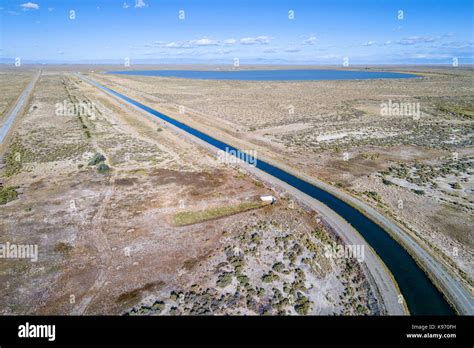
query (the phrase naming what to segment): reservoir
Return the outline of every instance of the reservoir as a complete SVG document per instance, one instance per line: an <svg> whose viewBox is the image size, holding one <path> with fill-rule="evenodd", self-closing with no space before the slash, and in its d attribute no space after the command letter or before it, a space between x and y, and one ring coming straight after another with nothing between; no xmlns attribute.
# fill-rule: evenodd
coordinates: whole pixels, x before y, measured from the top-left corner
<svg viewBox="0 0 474 348"><path fill-rule="evenodd" d="M81 77L103 90L116 96L155 116L206 142L223 151L235 151L238 157L252 164L256 163L257 168L289 184L323 203L342 217L354 227L365 239L383 261L396 279L407 305L412 315L454 315L454 312L442 295L432 283L427 276L405 249L377 224L353 207L329 193L313 185L266 162L255 159L249 159L247 154L233 147L153 109L137 101L84 77Z"/></svg>
<svg viewBox="0 0 474 348"><path fill-rule="evenodd" d="M235 71L197 70L142 70L120 71L109 71L108 74L117 74L147 76L153 76L210 80L234 80L257 81L306 81L329 80L354 80L377 79L414 78L419 76L414 74L390 72L343 70L302 69L301 70L293 69L291 70L239 70Z"/></svg>

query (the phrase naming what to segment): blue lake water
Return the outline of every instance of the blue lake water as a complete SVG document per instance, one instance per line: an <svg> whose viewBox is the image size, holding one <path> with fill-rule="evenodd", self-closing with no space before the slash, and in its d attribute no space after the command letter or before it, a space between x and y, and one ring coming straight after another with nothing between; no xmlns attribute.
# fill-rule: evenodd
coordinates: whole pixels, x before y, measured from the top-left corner
<svg viewBox="0 0 474 348"><path fill-rule="evenodd" d="M389 269L397 281L411 314L418 315L453 315L454 312L442 295L406 250L387 233L384 229L353 207L329 193L281 169L263 161L248 157L245 153L213 137L199 131L127 96L86 78L90 82L98 87L175 126L223 151L235 151L238 157L250 163L256 162L256 167L289 184L323 203L340 215L354 227L366 240Z"/></svg>
<svg viewBox="0 0 474 348"><path fill-rule="evenodd" d="M298 70L249 70L227 71L188 70L143 70L121 71L109 71L108 74L114 74L167 77L171 77L193 79L216 80L235 80L258 81L303 81L326 80L354 80L377 79L412 78L419 77L417 75L405 73L369 71L337 70L318 70L314 69Z"/></svg>

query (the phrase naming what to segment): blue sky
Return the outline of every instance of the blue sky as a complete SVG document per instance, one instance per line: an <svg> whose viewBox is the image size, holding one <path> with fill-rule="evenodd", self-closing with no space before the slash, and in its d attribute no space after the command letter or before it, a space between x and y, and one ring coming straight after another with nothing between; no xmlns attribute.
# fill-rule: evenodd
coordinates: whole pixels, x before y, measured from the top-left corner
<svg viewBox="0 0 474 348"><path fill-rule="evenodd" d="M290 1L248 0L70 0L32 1L0 0L0 56L3 62L13 62L17 56L24 62L54 62L121 63L128 57L132 63L232 63L235 57L242 63L282 63L341 64L346 56L351 64L414 64L440 63L451 64L454 57L461 63L474 63L473 14L473 1L469 0L359 0L294 0ZM184 19L179 18L180 10L184 11ZM289 18L289 11L293 11L294 19ZM72 10L76 18L69 18Z"/></svg>

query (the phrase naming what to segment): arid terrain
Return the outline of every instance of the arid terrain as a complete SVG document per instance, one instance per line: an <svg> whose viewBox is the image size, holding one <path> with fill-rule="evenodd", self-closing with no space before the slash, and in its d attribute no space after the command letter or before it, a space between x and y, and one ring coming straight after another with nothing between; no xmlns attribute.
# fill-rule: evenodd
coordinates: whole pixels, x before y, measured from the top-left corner
<svg viewBox="0 0 474 348"><path fill-rule="evenodd" d="M0 128L4 121L5 121L5 117L8 111L13 105L23 89L24 89L29 82L33 76L33 70L25 70L20 71L16 72L11 70L10 71L6 70L0 71L0 93L1 97L0 100Z"/></svg>
<svg viewBox="0 0 474 348"><path fill-rule="evenodd" d="M73 75L60 69L44 69L24 112L17 120L8 144L1 155L0 180L0 242L38 245L38 260L0 259L0 314L384 314L385 310L373 285L358 262L349 258L329 258L324 256L323 246L341 241L324 220L234 166L224 163L161 122L123 104ZM139 79L91 74L97 79L117 89L116 82L134 94L146 90L144 100L155 108L177 112L170 100L186 106L184 117L190 117L187 108L209 113L208 124L216 128L215 113L222 113L219 127L232 133L248 131L245 141L252 140L276 154L289 155L291 150L295 165L305 157L297 150L279 143L276 138L305 130L299 128L269 136L257 133L265 127L284 127L285 114L275 115L254 103L254 112L236 98L236 93L257 93L252 84L227 83L228 89L217 92L215 84L205 88L200 81L187 82L171 79ZM32 73L3 71L1 105L5 111L19 95ZM260 195L274 195L278 200L272 205L261 202ZM248 121L233 118L240 110ZM220 99L225 93L234 93L225 101ZM305 163L318 160L311 155ZM294 100L296 115L300 104ZM259 103L268 102L255 96ZM305 123L299 115L297 123ZM270 93L263 88L258 93Z"/></svg>
<svg viewBox="0 0 474 348"><path fill-rule="evenodd" d="M103 84L205 132L244 149L256 150L260 156L327 182L364 201L392 218L430 253L448 267L473 293L473 249L474 243L473 192L474 70L469 67L432 67L373 67L368 70L390 70L417 73L421 77L415 79L293 82L211 81L143 76L107 75L95 72L88 75Z"/></svg>

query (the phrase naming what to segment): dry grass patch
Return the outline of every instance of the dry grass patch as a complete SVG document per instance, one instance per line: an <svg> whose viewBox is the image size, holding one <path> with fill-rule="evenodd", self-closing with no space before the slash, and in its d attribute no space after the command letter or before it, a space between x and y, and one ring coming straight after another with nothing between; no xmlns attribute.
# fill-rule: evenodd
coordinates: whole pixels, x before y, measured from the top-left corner
<svg viewBox="0 0 474 348"><path fill-rule="evenodd" d="M210 220L232 215L250 210L259 208L269 204L265 202L245 202L236 205L216 207L198 211L188 211L176 213L173 217L173 225L178 226L182 226L194 224Z"/></svg>
<svg viewBox="0 0 474 348"><path fill-rule="evenodd" d="M0 183L0 205L2 205L14 200L17 198L18 194L15 187L3 187Z"/></svg>

